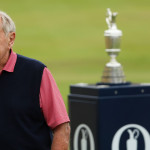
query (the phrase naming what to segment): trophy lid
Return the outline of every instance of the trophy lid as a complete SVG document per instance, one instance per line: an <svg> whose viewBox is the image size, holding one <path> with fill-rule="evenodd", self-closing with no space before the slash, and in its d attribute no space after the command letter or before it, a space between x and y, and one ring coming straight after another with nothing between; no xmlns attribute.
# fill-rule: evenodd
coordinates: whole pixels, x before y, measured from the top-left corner
<svg viewBox="0 0 150 150"><path fill-rule="evenodd" d="M122 31L117 29L107 29L109 30L105 30L104 35L105 36L122 36Z"/></svg>

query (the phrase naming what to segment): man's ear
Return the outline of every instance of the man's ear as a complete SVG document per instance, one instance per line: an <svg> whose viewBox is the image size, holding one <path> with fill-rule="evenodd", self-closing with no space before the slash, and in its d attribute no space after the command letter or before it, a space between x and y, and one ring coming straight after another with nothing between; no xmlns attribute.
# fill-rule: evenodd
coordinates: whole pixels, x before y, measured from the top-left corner
<svg viewBox="0 0 150 150"><path fill-rule="evenodd" d="M15 32L11 32L11 34L10 32L8 36L9 40L9 44L8 42L9 49L11 49L13 47L16 35L16 33Z"/></svg>

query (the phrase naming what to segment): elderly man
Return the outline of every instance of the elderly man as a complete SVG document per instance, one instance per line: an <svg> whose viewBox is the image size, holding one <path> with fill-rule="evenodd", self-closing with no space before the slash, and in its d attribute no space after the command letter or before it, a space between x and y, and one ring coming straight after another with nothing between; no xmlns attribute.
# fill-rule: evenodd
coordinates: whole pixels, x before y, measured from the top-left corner
<svg viewBox="0 0 150 150"><path fill-rule="evenodd" d="M40 62L36 60L32 59L16 54L12 49L15 39L15 25L11 18L4 12L0 12L0 144L1 150L64 150L68 149L70 130L69 124L69 120L62 98L54 80L49 70ZM53 134L53 138L49 136Z"/></svg>

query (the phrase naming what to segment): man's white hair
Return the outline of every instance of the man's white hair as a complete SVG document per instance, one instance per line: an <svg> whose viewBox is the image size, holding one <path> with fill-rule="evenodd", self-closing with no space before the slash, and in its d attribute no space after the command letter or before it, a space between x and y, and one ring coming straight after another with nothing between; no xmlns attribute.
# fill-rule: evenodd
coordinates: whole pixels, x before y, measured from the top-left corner
<svg viewBox="0 0 150 150"><path fill-rule="evenodd" d="M15 22L14 24L13 20L5 13L6 12L0 11L0 16L2 20L2 28L5 34L6 35L7 35L11 32L16 32Z"/></svg>

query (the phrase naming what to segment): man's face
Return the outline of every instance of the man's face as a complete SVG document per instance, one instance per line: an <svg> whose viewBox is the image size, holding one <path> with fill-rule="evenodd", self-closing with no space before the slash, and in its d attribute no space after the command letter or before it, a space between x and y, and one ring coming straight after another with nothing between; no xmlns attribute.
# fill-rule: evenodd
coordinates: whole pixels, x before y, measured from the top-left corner
<svg viewBox="0 0 150 150"><path fill-rule="evenodd" d="M0 16L0 66L3 62L4 65L5 61L7 61L9 57L9 51L13 44L11 43L14 42L13 40L12 42L11 34L13 33L10 33L7 35L6 36L2 28L2 20Z"/></svg>

